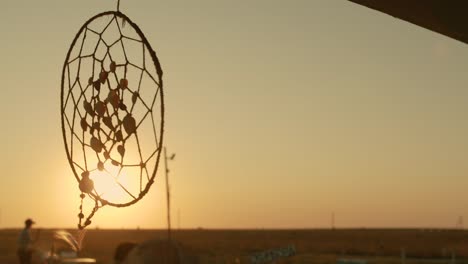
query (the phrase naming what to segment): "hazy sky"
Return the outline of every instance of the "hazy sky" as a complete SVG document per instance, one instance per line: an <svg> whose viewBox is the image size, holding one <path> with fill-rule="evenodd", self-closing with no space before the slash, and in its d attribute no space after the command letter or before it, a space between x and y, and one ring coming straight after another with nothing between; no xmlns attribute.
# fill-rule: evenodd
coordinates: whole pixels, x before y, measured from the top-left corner
<svg viewBox="0 0 468 264"><path fill-rule="evenodd" d="M139 25L158 54L164 71L166 110L166 127L165 142L170 152L177 152L176 160L170 163L173 198L173 226L178 226L178 210L182 227L239 228L329 227L331 214L335 213L337 227L454 227L459 216L467 216L468 156L468 45L344 0L269 0L235 1L219 0L179 1L121 0L121 10ZM3 0L0 12L0 71L2 91L0 109L3 114L1 135L0 227L18 227L28 217L33 217L41 227L75 227L77 220L80 191L67 161L60 128L60 80L63 63L71 41L83 23L94 14L117 8L114 0L53 1ZM92 226L120 228L160 228L166 226L163 171L160 167L155 185L141 202L127 209L104 208L99 211Z"/></svg>

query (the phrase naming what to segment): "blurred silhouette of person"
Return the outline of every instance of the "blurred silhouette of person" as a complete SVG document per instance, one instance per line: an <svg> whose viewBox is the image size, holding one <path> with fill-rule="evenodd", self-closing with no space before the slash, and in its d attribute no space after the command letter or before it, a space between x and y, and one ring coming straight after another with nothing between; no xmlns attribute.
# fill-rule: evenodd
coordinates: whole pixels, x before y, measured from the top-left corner
<svg viewBox="0 0 468 264"><path fill-rule="evenodd" d="M116 249L114 260L116 264L174 264L197 263L192 260L191 261L182 254L179 244L173 241L159 240L150 240L139 244L128 242L121 243Z"/></svg>
<svg viewBox="0 0 468 264"><path fill-rule="evenodd" d="M32 240L31 235L31 228L34 223L35 225L35 223L32 219L28 218L25 222L25 228L20 232L17 243L18 243L18 248L17 253L20 263L21 264L30 264L31 262L33 250L32 245L34 241Z"/></svg>
<svg viewBox="0 0 468 264"><path fill-rule="evenodd" d="M117 264L119 264L123 262L126 258L128 254L133 248L137 246L137 244L132 242L123 242L118 245L115 251L114 258L114 262Z"/></svg>

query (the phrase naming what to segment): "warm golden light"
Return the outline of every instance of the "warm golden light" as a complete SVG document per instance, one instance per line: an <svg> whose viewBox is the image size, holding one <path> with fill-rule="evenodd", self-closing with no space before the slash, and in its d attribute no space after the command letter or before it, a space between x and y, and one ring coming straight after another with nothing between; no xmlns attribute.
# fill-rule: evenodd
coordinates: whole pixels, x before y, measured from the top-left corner
<svg viewBox="0 0 468 264"><path fill-rule="evenodd" d="M124 171L120 166L116 166L109 161L104 163L104 170L100 171L96 170L90 173L90 177L94 182L95 189L98 195L105 199L109 201L120 201L128 196L125 191L122 187L126 185L127 178Z"/></svg>
<svg viewBox="0 0 468 264"><path fill-rule="evenodd" d="M330 227L331 213L335 214L335 227L455 227L460 215L468 219L466 195L468 163L468 123L465 118L468 111L468 73L468 48L465 44L346 1L250 1L246 4L235 4L231 1L202 1L195 1L171 1L124 1L122 8L141 28L159 56L164 70L165 128L163 144L178 155L170 165L170 181L172 224L178 226L178 211L182 228L310 228ZM105 163L106 171L92 171L99 162L92 148L86 148L87 167L82 152L73 156L81 168L76 167L74 174L65 152L59 111L61 71L65 55L77 30L95 12L113 9L112 1L44 1L2 1L0 29L4 40L0 46L2 95L0 99L2 118L0 162L2 169L0 191L2 195L0 228L22 227L24 219L31 217L43 228L76 227L81 202L79 184L82 172L89 170L98 193L110 201L126 203L135 199L115 182L119 167ZM138 203L123 209L106 206L98 212L90 228L164 228L166 224L166 192L164 159L160 157L156 178L146 196ZM138 129L141 159L135 137L126 139L122 173L117 179L137 199L154 171L157 155L146 161L154 149L153 123L144 121ZM80 150L82 133L67 138L76 152ZM82 210L87 216L95 205L87 195ZM137 82L139 69L127 72L130 87ZM79 130L82 116L71 113L70 124ZM119 142L110 157L120 162ZM86 86L91 75L80 78L80 84ZM139 95L143 98L153 98L143 88ZM145 106L133 111L145 113ZM142 161L147 163L144 170L139 165ZM90 145L88 136L83 142Z"/></svg>

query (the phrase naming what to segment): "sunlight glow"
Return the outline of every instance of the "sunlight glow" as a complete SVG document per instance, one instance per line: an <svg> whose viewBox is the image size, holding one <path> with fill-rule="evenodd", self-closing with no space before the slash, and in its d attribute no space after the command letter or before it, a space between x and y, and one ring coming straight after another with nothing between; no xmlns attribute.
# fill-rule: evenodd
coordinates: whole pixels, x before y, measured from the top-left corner
<svg viewBox="0 0 468 264"><path fill-rule="evenodd" d="M127 178L125 174L125 170L121 170L121 167L113 165L110 161L104 162L104 170L102 171L96 170L90 173L90 178L94 181L94 185L97 193L99 195L103 198L110 201L118 201L129 196L125 192L120 185L125 186L127 182Z"/></svg>

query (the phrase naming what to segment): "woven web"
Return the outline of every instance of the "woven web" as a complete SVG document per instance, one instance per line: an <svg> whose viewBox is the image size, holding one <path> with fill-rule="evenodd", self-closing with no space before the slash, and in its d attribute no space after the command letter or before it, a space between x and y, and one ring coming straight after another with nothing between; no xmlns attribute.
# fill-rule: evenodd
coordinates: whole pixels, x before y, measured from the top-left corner
<svg viewBox="0 0 468 264"><path fill-rule="evenodd" d="M118 12L106 12L91 19L83 27L72 45L67 59L65 63L62 84L62 120L65 142L69 159L82 190L83 179L91 179L93 183L85 193L95 200L95 208L91 214L91 217L98 207L108 204L119 207L131 205L143 197L153 182L156 171L162 144L163 108L161 73L155 54L139 29L126 17Z"/></svg>

